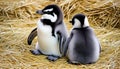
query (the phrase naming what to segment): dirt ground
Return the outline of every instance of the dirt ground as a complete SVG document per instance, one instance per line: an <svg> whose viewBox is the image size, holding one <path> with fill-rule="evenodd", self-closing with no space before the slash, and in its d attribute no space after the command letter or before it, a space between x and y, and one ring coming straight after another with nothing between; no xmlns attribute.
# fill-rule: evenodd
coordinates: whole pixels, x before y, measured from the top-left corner
<svg viewBox="0 0 120 69"><path fill-rule="evenodd" d="M34 49L35 44L37 40L37 39L34 40L32 44L32 45L29 46L27 43L27 38L32 29L36 27L36 23L38 19L29 20L15 19L13 20L6 20L2 22L0 22L0 69L7 69L12 68L25 69L23 68L30 69L35 69L33 68L42 69L119 69L120 67L120 34L120 30L118 29L109 29L101 27L96 27L92 26L96 34L96 35L100 41L102 49L99 60L94 64L84 65L75 65L69 64L67 63L67 59L65 58L64 57L54 62L51 62L46 59L46 56L42 55L34 56L36 55L31 54L29 50ZM68 30L70 30L72 26L69 24L67 19L65 19L65 20Z"/></svg>

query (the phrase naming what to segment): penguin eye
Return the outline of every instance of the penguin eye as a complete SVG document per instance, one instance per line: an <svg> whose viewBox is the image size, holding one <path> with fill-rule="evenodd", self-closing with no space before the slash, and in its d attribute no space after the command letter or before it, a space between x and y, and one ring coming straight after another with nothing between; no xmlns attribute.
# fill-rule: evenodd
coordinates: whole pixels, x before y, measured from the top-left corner
<svg viewBox="0 0 120 69"><path fill-rule="evenodd" d="M49 14L51 12L47 11L44 11L44 13Z"/></svg>

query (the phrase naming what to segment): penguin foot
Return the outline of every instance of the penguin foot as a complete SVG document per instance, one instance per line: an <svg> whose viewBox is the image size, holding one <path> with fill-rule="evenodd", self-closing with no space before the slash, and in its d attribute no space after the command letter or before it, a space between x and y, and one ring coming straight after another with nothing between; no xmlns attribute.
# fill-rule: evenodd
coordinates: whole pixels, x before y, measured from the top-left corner
<svg viewBox="0 0 120 69"><path fill-rule="evenodd" d="M71 64L73 63L69 60L66 61L70 64Z"/></svg>
<svg viewBox="0 0 120 69"><path fill-rule="evenodd" d="M90 62L87 64L94 64L96 62Z"/></svg>
<svg viewBox="0 0 120 69"><path fill-rule="evenodd" d="M39 51L41 50L30 50L30 52L34 55L38 55L43 54Z"/></svg>
<svg viewBox="0 0 120 69"><path fill-rule="evenodd" d="M47 59L50 61L55 61L60 58L59 56L55 56L51 55L52 56L48 56Z"/></svg>
<svg viewBox="0 0 120 69"><path fill-rule="evenodd" d="M76 65L80 65L80 63L73 63L72 61L68 60L66 61L70 64Z"/></svg>

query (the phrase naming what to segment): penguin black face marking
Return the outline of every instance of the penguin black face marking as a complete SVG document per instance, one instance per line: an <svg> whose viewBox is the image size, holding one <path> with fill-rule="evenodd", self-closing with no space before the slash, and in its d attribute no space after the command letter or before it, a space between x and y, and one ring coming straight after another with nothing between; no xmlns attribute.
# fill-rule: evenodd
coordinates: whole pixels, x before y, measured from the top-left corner
<svg viewBox="0 0 120 69"><path fill-rule="evenodd" d="M48 20L52 23L57 23L61 20L62 20L63 17L61 17L62 15L61 11L62 12L59 7L53 4L54 5L50 5L46 6L43 10L39 10L35 12L42 15L43 22L45 18L45 20ZM58 20L58 18L59 18L59 19Z"/></svg>
<svg viewBox="0 0 120 69"><path fill-rule="evenodd" d="M73 20L69 22L73 24L71 25L74 25L74 28L83 28L89 26L88 20L86 16L82 14L78 14L76 15L71 19Z"/></svg>
<svg viewBox="0 0 120 69"><path fill-rule="evenodd" d="M52 31L52 35L55 36L54 34L54 30L55 26L62 23L63 19L63 15L61 10L57 5L51 4L53 5L49 5L44 8L44 9L36 11L36 13L41 14L42 15L41 20L44 25L50 25L51 26L53 30Z"/></svg>

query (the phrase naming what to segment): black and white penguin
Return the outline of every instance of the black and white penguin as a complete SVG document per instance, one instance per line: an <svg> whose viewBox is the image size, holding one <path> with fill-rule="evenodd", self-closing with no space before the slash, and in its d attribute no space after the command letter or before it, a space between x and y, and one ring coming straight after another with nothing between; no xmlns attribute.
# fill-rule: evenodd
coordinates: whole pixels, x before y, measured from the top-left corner
<svg viewBox="0 0 120 69"><path fill-rule="evenodd" d="M72 19L72 21L69 21L72 23L73 27L71 31L70 35L67 40L64 47L65 47L63 51L64 55L68 57L68 62L74 64L87 64L94 63L99 59L100 51L100 45L98 40L95 35L93 30L92 29L89 25L89 24L88 20L86 16L82 14L79 14L75 15Z"/></svg>
<svg viewBox="0 0 120 69"><path fill-rule="evenodd" d="M62 56L62 49L67 38L67 31L63 21L63 15L61 9L56 5L53 4L51 5L46 6L43 10L39 10L35 13L41 14L42 16L40 20L39 20L37 24L37 28L34 29L30 34L28 38L28 44L30 45L32 41L37 34L38 38L38 42L36 44L35 50L30 50L32 54L39 55L39 54L43 54L48 56L47 59L53 61L57 60L58 58Z"/></svg>

